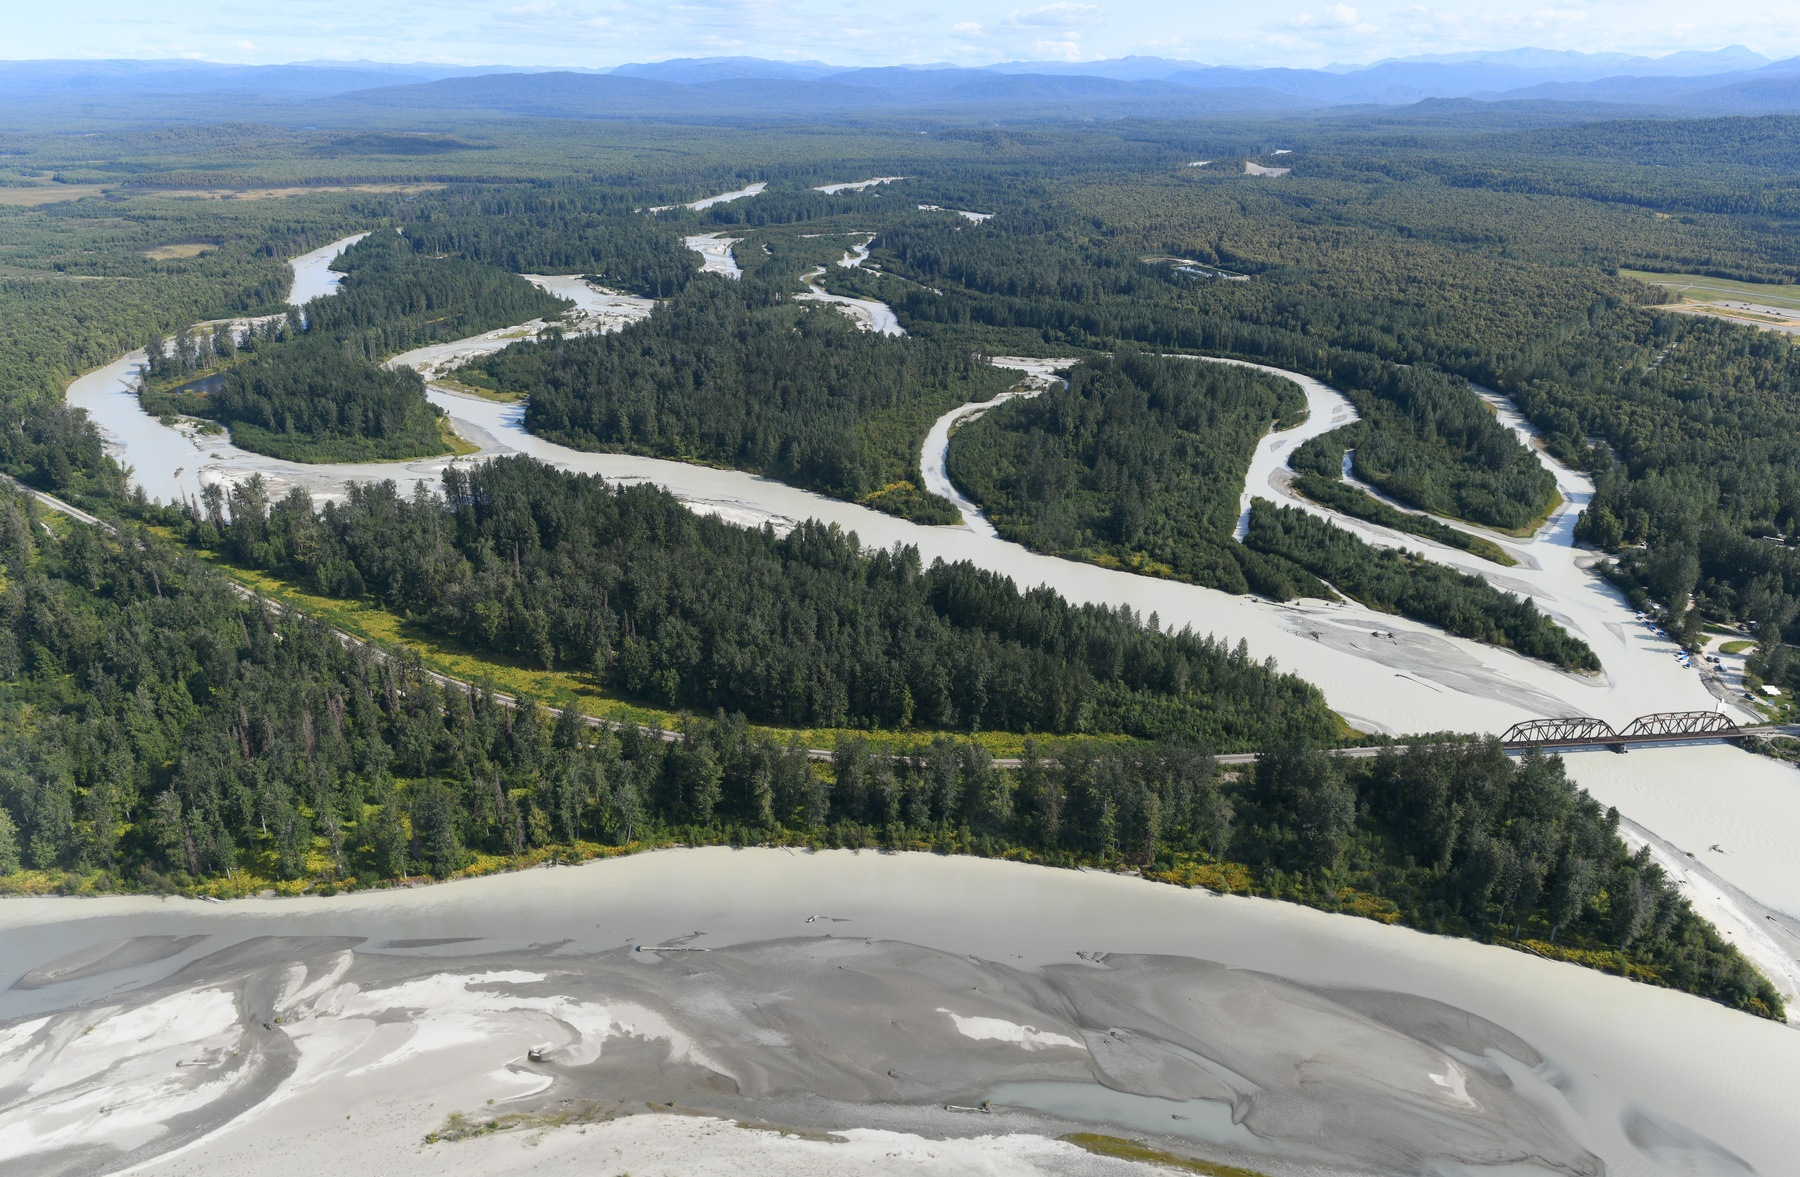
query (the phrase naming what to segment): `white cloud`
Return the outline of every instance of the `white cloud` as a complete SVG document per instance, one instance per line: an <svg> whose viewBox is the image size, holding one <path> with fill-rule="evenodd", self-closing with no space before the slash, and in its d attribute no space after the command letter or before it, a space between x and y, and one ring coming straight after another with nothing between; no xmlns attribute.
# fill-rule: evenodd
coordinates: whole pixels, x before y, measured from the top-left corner
<svg viewBox="0 0 1800 1177"><path fill-rule="evenodd" d="M547 31L575 28L597 29L611 26L613 22L611 14L603 9L560 3L555 0L532 0L534 1L494 13L492 18L496 23L517 28L536 29Z"/></svg>
<svg viewBox="0 0 1800 1177"><path fill-rule="evenodd" d="M1356 27L1359 23L1357 9L1341 3L1331 5L1318 14L1304 14L1294 20L1294 24L1299 27L1326 29L1339 29Z"/></svg>
<svg viewBox="0 0 1800 1177"><path fill-rule="evenodd" d="M1086 49L1083 37L1106 24L1105 15L1098 6L1064 1L1025 9L1015 9L991 22L963 21L949 26L954 43L932 56L949 56L972 64L1003 58L1023 58L1080 60L1103 55Z"/></svg>
<svg viewBox="0 0 1800 1177"><path fill-rule="evenodd" d="M1059 2L1027 10L1015 10L1002 23L1002 27L1017 28L1041 28L1066 29L1097 26L1102 23L1101 11L1095 6L1075 3Z"/></svg>

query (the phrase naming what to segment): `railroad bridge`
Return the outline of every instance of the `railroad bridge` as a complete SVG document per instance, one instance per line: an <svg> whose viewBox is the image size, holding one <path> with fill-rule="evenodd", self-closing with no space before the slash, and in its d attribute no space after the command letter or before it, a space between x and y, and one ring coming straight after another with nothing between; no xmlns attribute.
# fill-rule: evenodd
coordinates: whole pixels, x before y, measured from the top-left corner
<svg viewBox="0 0 1800 1177"><path fill-rule="evenodd" d="M1621 753L1633 746L1692 742L1700 740L1736 740L1761 733L1759 729L1743 729L1723 713L1715 711L1683 711L1651 714L1637 717L1620 732L1603 720L1591 717L1570 717L1534 720L1516 724L1501 737L1502 743L1511 750L1538 747L1548 749L1603 745Z"/></svg>

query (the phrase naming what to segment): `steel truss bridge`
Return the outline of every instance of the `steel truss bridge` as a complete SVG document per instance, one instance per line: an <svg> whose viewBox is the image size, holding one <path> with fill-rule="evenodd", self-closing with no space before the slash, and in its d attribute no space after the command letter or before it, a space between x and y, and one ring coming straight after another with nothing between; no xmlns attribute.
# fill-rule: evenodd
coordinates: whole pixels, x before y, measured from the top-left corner
<svg viewBox="0 0 1800 1177"><path fill-rule="evenodd" d="M1589 716L1534 720L1515 725L1502 736L1502 746L1509 752L1522 752L1534 747L1548 750L1605 747L1621 753L1635 746L1655 747L1706 741L1743 741L1780 737L1800 739L1800 724L1739 726L1721 712L1663 712L1639 717L1620 732L1604 721ZM1392 749L1370 746L1330 750L1330 755L1356 759L1376 757ZM1216 762L1228 766L1252 765L1258 760L1258 753L1235 753L1216 756Z"/></svg>
<svg viewBox="0 0 1800 1177"><path fill-rule="evenodd" d="M1635 745L1669 744L1711 740L1738 740L1762 733L1762 729L1742 729L1725 714L1715 711L1685 711L1644 715L1635 719L1620 732L1603 720L1590 717L1570 717L1534 720L1516 724L1501 737L1502 744L1511 749L1538 747L1546 749L1603 746L1622 752Z"/></svg>

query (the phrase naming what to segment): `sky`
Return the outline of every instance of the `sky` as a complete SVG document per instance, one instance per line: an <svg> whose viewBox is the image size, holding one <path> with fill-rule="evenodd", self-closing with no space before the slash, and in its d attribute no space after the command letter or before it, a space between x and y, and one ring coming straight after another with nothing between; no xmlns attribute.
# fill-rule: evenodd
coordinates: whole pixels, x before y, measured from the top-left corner
<svg viewBox="0 0 1800 1177"><path fill-rule="evenodd" d="M13 3L6 18L5 58L179 57L258 64L320 59L594 68L677 57L740 55L863 66L944 62L972 66L1010 60L1091 60L1143 54L1230 65L1314 67L1418 54L1529 47L1652 54L1742 44L1773 58L1800 55L1800 4L1793 0L1743 0L1716 10L1685 0L1437 0L1431 3L1304 0L1067 0L1023 5L1005 0L416 0L70 0L54 5Z"/></svg>

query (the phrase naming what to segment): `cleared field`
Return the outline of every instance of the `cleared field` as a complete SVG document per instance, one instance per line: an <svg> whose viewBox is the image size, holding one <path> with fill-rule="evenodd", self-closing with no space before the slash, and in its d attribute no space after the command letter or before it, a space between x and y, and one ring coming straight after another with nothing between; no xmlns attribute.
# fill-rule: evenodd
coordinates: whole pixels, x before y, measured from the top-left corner
<svg viewBox="0 0 1800 1177"><path fill-rule="evenodd" d="M153 260L167 260L198 257L217 248L213 245L194 243L181 243L161 246L142 251L143 255Z"/></svg>
<svg viewBox="0 0 1800 1177"><path fill-rule="evenodd" d="M333 192L366 192L399 193L409 195L445 188L443 183L379 183L375 184L320 185L250 188L134 188L129 190L129 195L228 200L250 200L279 199ZM36 191L22 189L13 191Z"/></svg>
<svg viewBox="0 0 1800 1177"><path fill-rule="evenodd" d="M1800 286L1752 283L1695 275L1665 274L1620 269L1621 276L1675 290L1686 300L1707 303L1748 303L1768 307L1800 311Z"/></svg>
<svg viewBox="0 0 1800 1177"><path fill-rule="evenodd" d="M30 207L75 200L85 197L102 195L104 189L102 185L79 185L47 184L33 187L10 187L0 188L0 206Z"/></svg>

